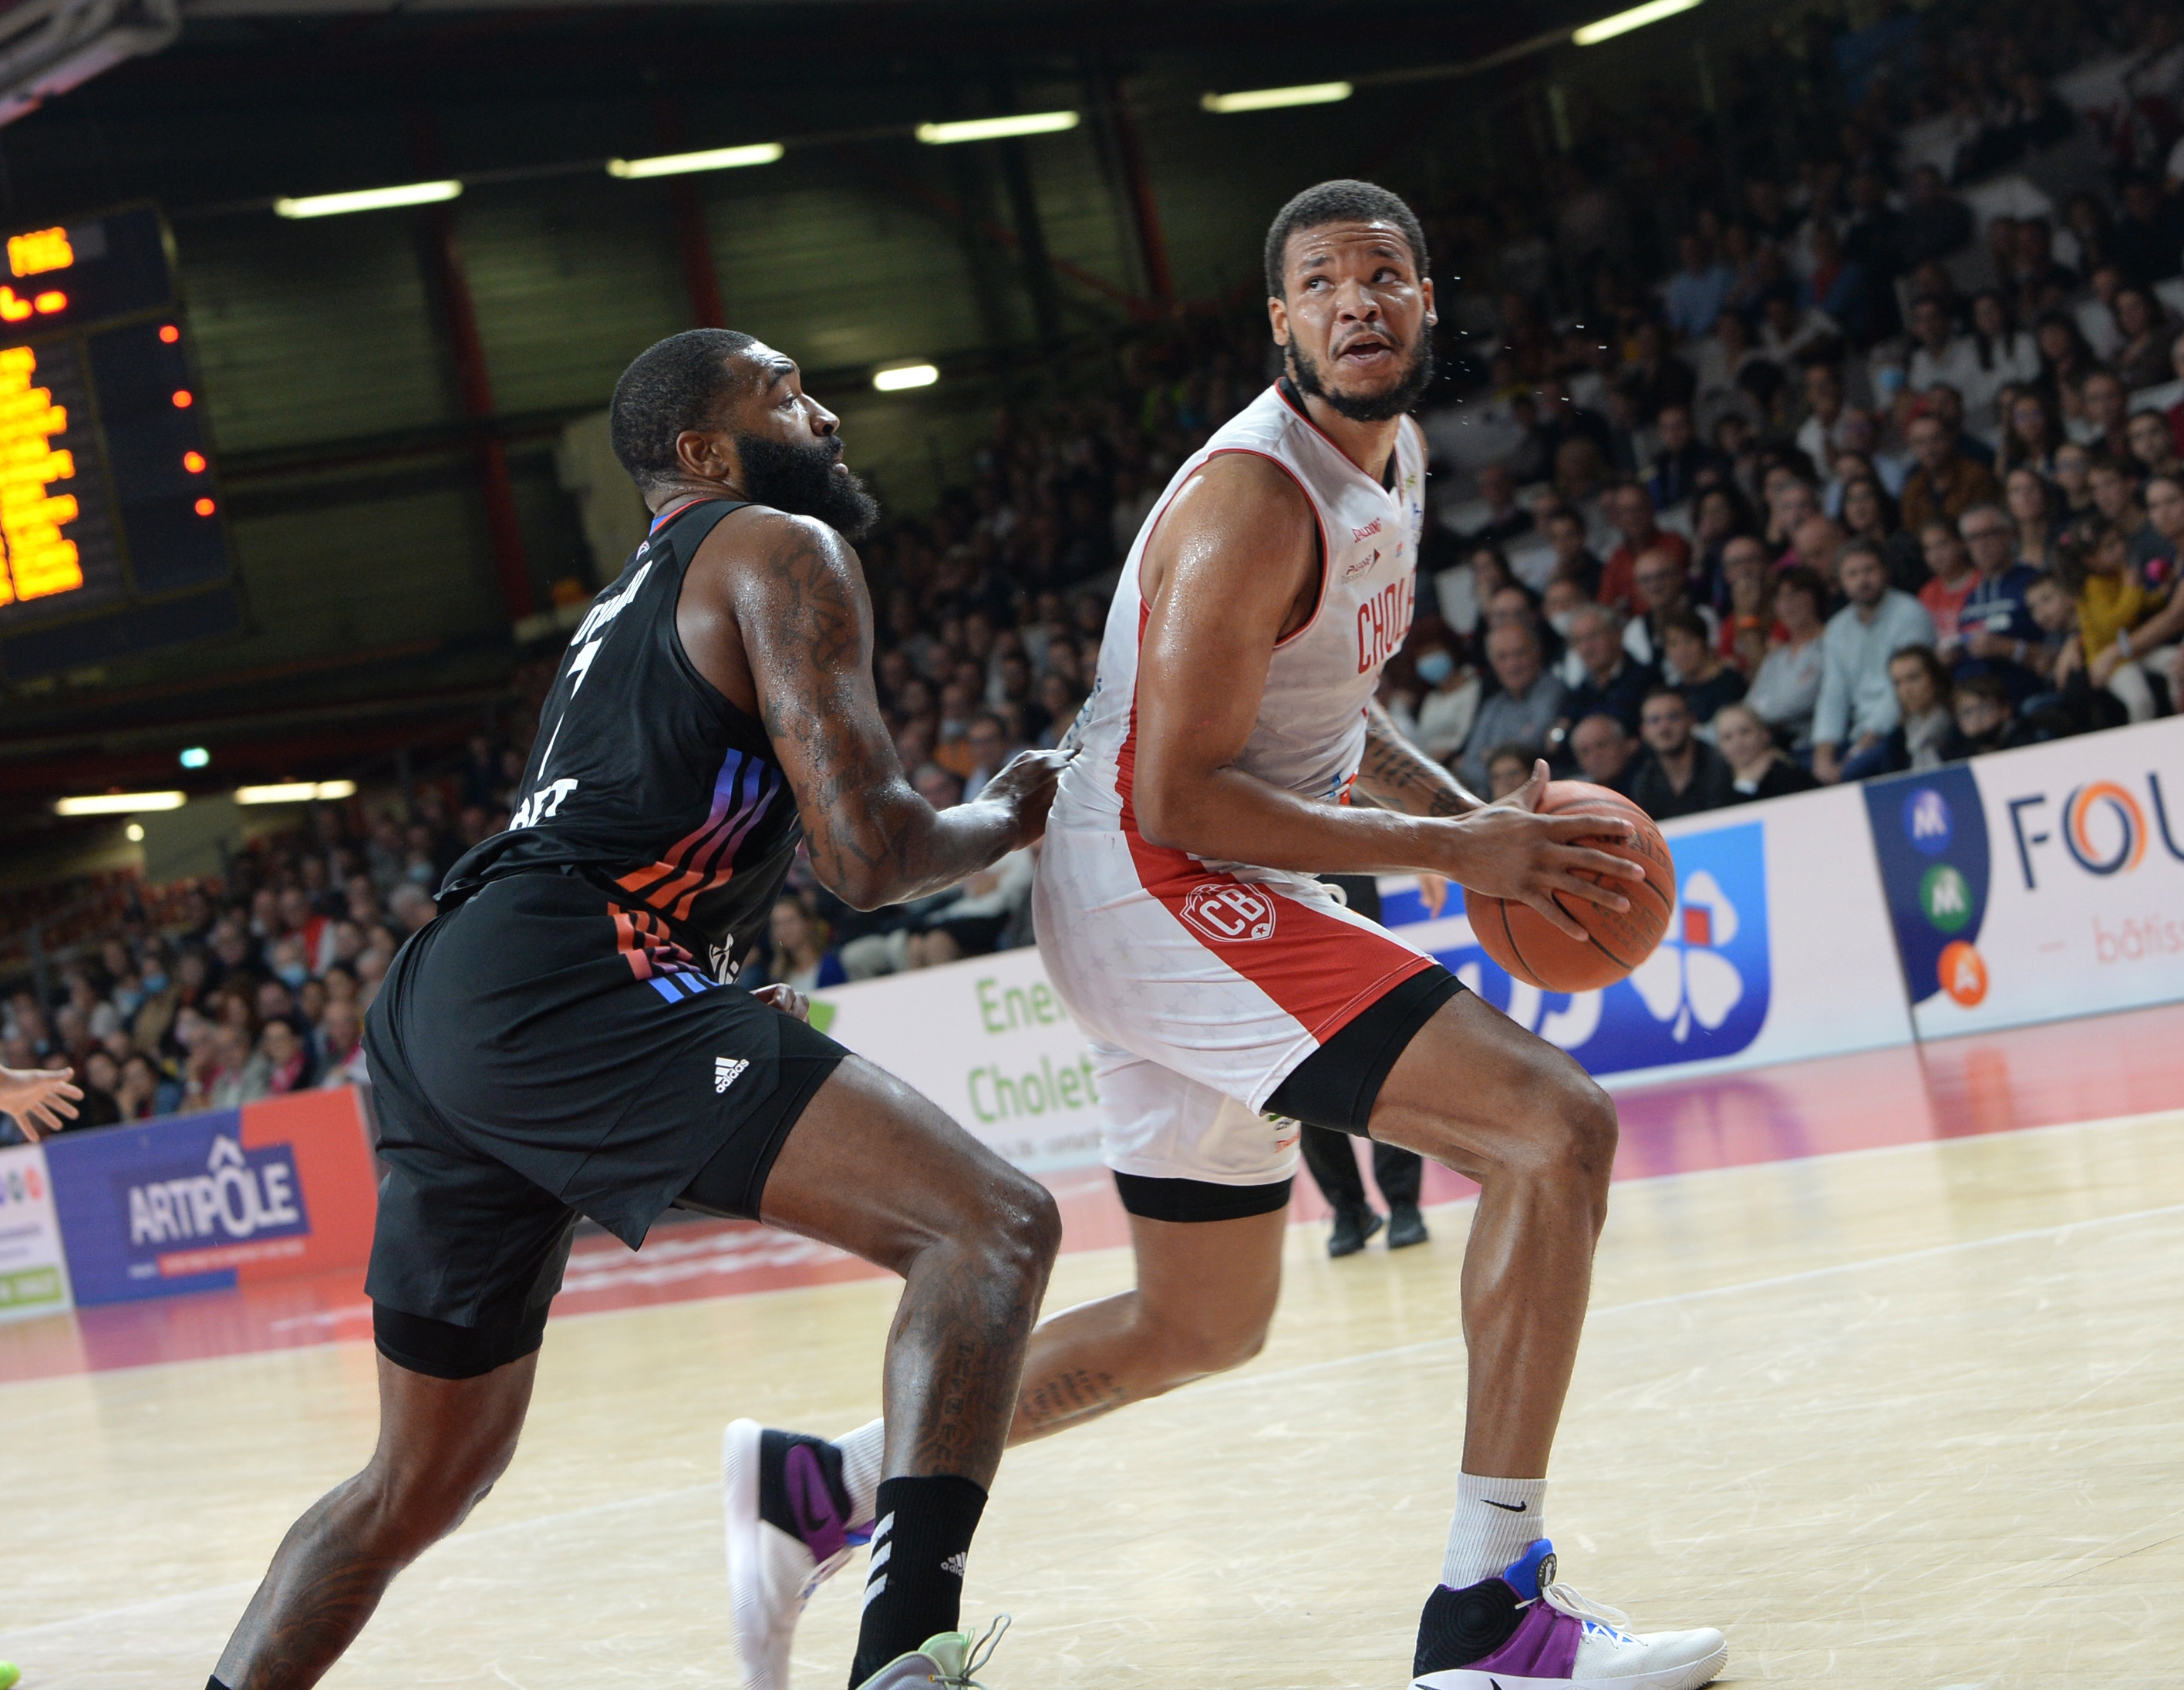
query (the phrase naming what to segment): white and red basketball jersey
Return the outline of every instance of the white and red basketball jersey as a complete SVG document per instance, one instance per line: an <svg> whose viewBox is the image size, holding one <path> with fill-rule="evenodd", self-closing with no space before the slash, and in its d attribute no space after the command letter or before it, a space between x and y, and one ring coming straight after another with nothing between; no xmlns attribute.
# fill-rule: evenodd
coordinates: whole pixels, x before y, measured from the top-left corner
<svg viewBox="0 0 2184 1690"><path fill-rule="evenodd" d="M1318 522L1323 569L1319 603L1310 621L1274 648L1257 720L1235 766L1269 783L1326 801L1344 800L1362 755L1367 709L1385 664L1401 648L1412 622L1418 548L1424 516L1424 447L1418 429L1407 419L1401 427L1388 487L1368 475L1306 417L1284 386L1269 387L1179 468L1134 542L1109 612L1095 686L1073 735L1081 753L1061 776L1050 826L1117 827L1129 806L1139 635L1146 610L1139 575L1148 545L1165 511L1186 481L1210 459L1238 452L1270 459L1303 491Z"/></svg>
<svg viewBox="0 0 2184 1690"><path fill-rule="evenodd" d="M1061 776L1034 881L1034 924L1050 982L1090 1037L1107 1163L1125 1174L1224 1185L1264 1185L1288 1178L1297 1157L1295 1125L1260 1114L1282 1080L1345 1024L1434 960L1346 909L1329 887L1312 876L1244 863L1208 861L1147 842L1137 829L1133 790L1139 642L1146 615L1139 574L1149 541L1179 488L1207 459L1228 452L1270 458L1303 489L1319 531L1323 576L1314 614L1273 651L1257 717L1236 766L1257 778L1323 803L1345 803L1362 755L1368 703L1411 625L1424 471L1423 442L1415 425L1402 424L1390 486L1370 478L1318 431L1281 387L1263 393L1179 470L1134 543L1108 617L1095 689L1071 735L1080 753Z"/></svg>

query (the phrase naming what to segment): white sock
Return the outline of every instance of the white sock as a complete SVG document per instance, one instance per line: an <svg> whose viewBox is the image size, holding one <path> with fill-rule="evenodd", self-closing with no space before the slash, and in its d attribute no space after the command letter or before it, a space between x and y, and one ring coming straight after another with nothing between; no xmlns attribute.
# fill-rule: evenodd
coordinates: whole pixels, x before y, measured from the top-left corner
<svg viewBox="0 0 2184 1690"><path fill-rule="evenodd" d="M842 1457L842 1476L851 1501L851 1529L861 1529L872 1522L876 1509L877 1492L882 1480L884 1460L884 1421L877 1419L833 1441Z"/></svg>
<svg viewBox="0 0 2184 1690"><path fill-rule="evenodd" d="M1544 1520L1546 1480L1482 1477L1460 1472L1457 1507L1451 1526L1440 1583L1458 1590L1498 1575L1523 1555L1534 1542L1547 1535Z"/></svg>

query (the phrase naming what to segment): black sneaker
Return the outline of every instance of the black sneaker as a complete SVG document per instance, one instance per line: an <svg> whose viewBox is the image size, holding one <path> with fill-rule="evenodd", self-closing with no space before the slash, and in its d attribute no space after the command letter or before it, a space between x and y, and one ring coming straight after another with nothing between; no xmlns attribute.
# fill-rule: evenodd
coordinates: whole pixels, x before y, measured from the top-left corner
<svg viewBox="0 0 2184 1690"><path fill-rule="evenodd" d="M1337 1209L1328 1242L1329 1256L1338 1259L1361 1252L1368 1240L1380 1231L1384 1223L1382 1216L1368 1206Z"/></svg>
<svg viewBox="0 0 2184 1690"><path fill-rule="evenodd" d="M1391 1206L1389 1225L1388 1247L1391 1251L1427 1242L1430 1236L1417 1204L1401 1204Z"/></svg>

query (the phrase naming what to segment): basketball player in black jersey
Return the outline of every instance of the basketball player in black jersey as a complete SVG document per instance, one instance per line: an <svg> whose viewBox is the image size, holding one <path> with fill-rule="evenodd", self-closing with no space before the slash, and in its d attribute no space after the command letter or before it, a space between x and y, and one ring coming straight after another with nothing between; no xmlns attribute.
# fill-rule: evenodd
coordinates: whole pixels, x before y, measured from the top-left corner
<svg viewBox="0 0 2184 1690"><path fill-rule="evenodd" d="M510 829L469 852L440 888L440 916L404 946L370 1009L366 1032L384 1167L367 1288L374 1306L382 1424L370 1464L315 1504L290 1531L219 1662L214 1690L287 1690L315 1683L362 1627L396 1572L461 1521L510 1462L528 1403L544 1323L580 1215L635 1246L667 1207L759 1219L894 1270L907 1281L885 1357L888 1441L880 1499L891 1572L868 1598L850 1684L876 1690L966 1679L971 1639L956 1630L964 1558L1008 1432L1026 1346L1060 1236L1050 1197L906 1087L811 1030L787 987L751 993L723 980L767 915L801 838L822 881L865 909L946 888L1039 836L1061 759L1029 753L1002 770L975 803L936 814L906 781L873 694L869 598L851 548L877 509L844 465L835 417L802 392L795 364L744 334L699 330L658 343L629 366L613 397L612 443L655 514L650 535L577 627L546 704ZM785 1464L802 1517L846 1504L838 1470L810 1452Z"/></svg>

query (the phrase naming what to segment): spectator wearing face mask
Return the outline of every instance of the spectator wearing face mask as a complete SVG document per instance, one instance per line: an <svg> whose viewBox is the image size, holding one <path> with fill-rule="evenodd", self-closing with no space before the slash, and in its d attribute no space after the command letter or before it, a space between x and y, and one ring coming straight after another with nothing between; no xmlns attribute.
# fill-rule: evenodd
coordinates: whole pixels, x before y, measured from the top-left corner
<svg viewBox="0 0 2184 1690"><path fill-rule="evenodd" d="M1479 676L1469 664L1462 662L1447 641L1437 638L1416 654L1412 667L1423 687L1410 731L1414 741L1430 758L1445 762L1460 750L1468 736L1479 705L1482 688Z"/></svg>

